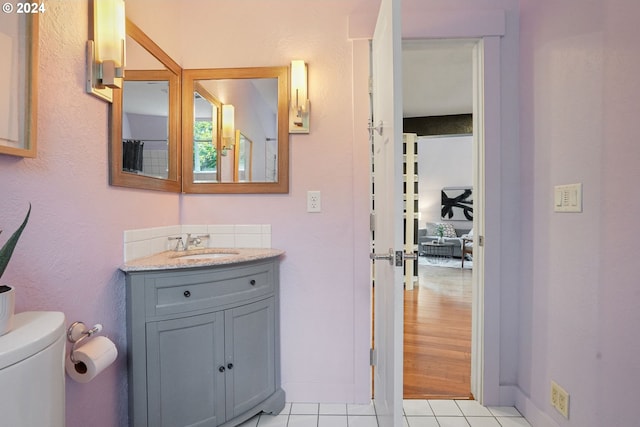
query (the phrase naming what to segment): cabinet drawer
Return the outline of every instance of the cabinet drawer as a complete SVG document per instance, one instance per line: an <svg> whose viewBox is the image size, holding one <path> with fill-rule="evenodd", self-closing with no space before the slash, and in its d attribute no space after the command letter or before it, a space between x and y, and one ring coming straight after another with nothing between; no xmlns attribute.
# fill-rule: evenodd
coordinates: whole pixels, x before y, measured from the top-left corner
<svg viewBox="0 0 640 427"><path fill-rule="evenodd" d="M159 316L213 308L269 294L274 292L274 273L273 264L269 263L250 267L222 269L198 273L186 272L178 274L163 275L146 279L146 294L147 316Z"/></svg>

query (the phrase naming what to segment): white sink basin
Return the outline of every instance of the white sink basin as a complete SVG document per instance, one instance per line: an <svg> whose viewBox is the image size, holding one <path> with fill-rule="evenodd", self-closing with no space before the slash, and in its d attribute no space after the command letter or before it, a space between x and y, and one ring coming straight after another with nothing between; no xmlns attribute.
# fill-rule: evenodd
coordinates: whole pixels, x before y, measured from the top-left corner
<svg viewBox="0 0 640 427"><path fill-rule="evenodd" d="M200 254L188 255L177 257L180 259L194 260L201 259L213 259L232 256L237 255L237 253L204 253Z"/></svg>

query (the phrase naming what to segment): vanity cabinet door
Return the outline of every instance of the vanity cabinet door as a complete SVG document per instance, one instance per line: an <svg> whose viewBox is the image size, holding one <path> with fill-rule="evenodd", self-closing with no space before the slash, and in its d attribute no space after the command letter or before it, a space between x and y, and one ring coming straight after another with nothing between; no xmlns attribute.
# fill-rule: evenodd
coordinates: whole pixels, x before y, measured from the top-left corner
<svg viewBox="0 0 640 427"><path fill-rule="evenodd" d="M227 398L226 407L227 419L238 416L254 407L274 393L276 389L275 354L275 298L270 298L225 311L225 327L226 331L225 344L225 359L227 368L231 364L232 369L227 369L226 377L227 387Z"/></svg>
<svg viewBox="0 0 640 427"><path fill-rule="evenodd" d="M148 425L156 427L214 427L225 422L225 369L219 370L224 365L224 313L220 311L197 316L147 323L147 376L148 398Z"/></svg>

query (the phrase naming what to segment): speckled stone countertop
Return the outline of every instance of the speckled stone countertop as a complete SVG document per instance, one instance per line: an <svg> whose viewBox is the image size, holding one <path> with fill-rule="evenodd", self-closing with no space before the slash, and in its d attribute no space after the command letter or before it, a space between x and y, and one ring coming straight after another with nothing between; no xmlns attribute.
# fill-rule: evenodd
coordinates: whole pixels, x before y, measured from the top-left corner
<svg viewBox="0 0 640 427"><path fill-rule="evenodd" d="M286 252L282 250L269 248L204 248L185 251L167 251L146 257L129 261L120 267L120 271L129 272L180 269L185 268L224 265L234 264L243 262L278 257ZM205 258L189 259L184 257L195 256L201 256L205 254L220 254L220 256L213 258Z"/></svg>

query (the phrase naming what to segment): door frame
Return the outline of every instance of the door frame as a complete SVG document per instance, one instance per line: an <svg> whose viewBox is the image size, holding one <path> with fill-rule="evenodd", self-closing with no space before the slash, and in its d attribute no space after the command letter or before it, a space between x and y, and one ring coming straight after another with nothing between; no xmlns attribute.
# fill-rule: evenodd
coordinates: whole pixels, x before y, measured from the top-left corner
<svg viewBox="0 0 640 427"><path fill-rule="evenodd" d="M490 236L484 239L484 247L474 248L474 276L478 292L474 292L472 322L472 370L471 387L475 398L483 405L501 405L500 386L500 318L501 252L501 197L500 193L502 128L501 113L501 39L506 33L506 15L504 10L470 11L455 11L449 10L423 14L417 13L403 14L403 38L423 39L436 38L465 38L478 40L478 69L473 72L477 77L474 97L477 103L474 108L481 107L483 118L481 127L473 133L478 142L473 145L477 151L475 160L483 173L476 173L479 188L492 190L488 193L484 190L476 208L484 210L483 222L478 222L476 235ZM368 53L368 43L373 29L366 30L369 20L360 16L351 16L349 33L353 43L354 70L362 69L361 58ZM366 144L369 149L368 132L359 119L368 117L368 103L355 101L354 106L354 136L366 135ZM362 86L363 74L353 72L354 91ZM365 168L367 176L357 181L369 180L369 170Z"/></svg>

